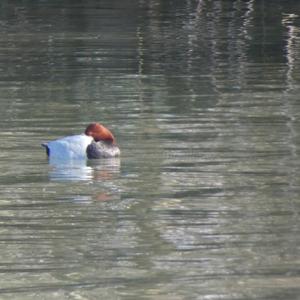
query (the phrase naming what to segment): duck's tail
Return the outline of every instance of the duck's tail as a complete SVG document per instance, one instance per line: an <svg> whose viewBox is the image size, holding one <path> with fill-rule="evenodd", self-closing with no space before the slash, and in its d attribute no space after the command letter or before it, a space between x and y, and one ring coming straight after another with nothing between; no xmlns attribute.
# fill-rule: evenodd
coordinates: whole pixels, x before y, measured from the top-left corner
<svg viewBox="0 0 300 300"><path fill-rule="evenodd" d="M43 143L40 145L46 149L47 156L51 155L50 154L50 150L47 143Z"/></svg>

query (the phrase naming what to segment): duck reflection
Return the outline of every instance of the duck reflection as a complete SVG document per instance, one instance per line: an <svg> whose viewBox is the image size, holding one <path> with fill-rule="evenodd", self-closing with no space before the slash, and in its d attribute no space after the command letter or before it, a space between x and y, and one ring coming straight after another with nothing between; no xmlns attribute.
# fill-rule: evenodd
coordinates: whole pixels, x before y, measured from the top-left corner
<svg viewBox="0 0 300 300"><path fill-rule="evenodd" d="M49 164L50 168L49 173L49 177L51 181L100 181L112 179L120 173L120 158L100 159L90 161L82 160L75 160L63 161L56 159L51 159L51 156L49 159Z"/></svg>

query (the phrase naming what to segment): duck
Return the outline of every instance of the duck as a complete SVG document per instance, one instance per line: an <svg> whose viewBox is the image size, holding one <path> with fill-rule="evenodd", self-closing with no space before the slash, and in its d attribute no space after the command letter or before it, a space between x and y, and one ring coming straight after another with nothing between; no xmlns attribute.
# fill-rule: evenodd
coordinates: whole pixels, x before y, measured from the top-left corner
<svg viewBox="0 0 300 300"><path fill-rule="evenodd" d="M47 156L52 159L66 160L87 159L111 158L120 156L120 150L116 143L116 140L112 132L103 125L99 123L91 123L86 127L85 132L81 134L68 136L44 143L42 145L46 150Z"/></svg>

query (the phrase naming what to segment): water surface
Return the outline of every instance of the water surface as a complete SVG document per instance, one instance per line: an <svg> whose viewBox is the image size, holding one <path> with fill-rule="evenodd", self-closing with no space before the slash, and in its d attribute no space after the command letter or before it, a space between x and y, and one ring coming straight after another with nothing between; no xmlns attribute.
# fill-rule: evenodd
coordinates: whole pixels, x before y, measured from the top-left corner
<svg viewBox="0 0 300 300"><path fill-rule="evenodd" d="M120 1L2 1L0 17L0 140L0 299L299 299L300 283L299 197L300 191L299 138L299 81L300 77L299 50L299 5L293 1ZM49 162L40 143L66 135L81 133L90 121L100 121L112 130L122 151L121 159L65 163Z"/></svg>

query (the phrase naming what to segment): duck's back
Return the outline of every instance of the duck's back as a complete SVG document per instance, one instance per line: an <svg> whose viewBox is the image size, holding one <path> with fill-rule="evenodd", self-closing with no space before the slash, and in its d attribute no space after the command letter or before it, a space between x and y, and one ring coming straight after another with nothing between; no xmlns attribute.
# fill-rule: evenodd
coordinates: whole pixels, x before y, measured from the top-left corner
<svg viewBox="0 0 300 300"><path fill-rule="evenodd" d="M93 141L92 137L82 134L78 135L69 136L49 142L42 145L46 147L48 155L52 158L65 160L66 159L85 159L87 156L86 151L89 144Z"/></svg>

